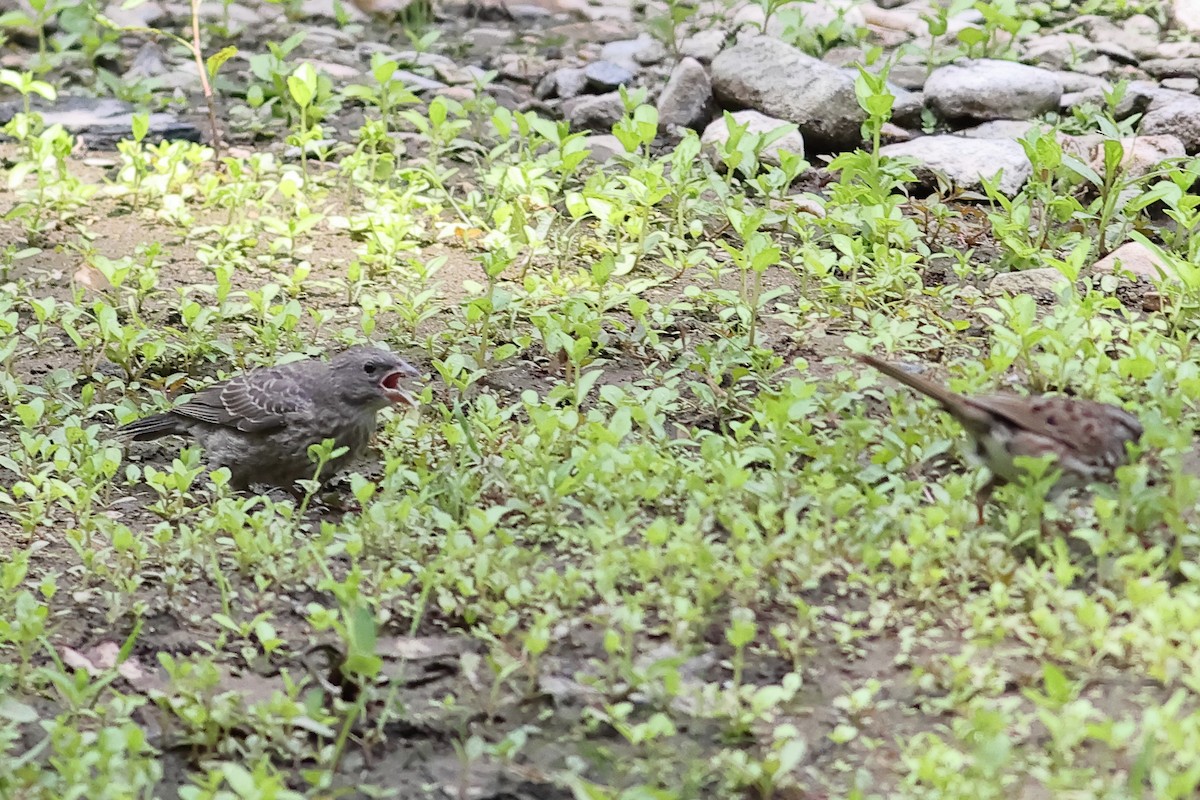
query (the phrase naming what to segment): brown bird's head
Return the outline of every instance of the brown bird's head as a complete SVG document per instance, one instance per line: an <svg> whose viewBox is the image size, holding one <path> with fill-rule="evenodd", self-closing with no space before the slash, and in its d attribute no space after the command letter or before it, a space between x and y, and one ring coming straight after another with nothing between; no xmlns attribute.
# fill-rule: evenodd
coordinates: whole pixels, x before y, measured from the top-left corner
<svg viewBox="0 0 1200 800"><path fill-rule="evenodd" d="M390 404L403 402L413 406L417 405L416 397L402 384L419 376L419 372L410 364L391 352L373 346L357 346L344 351L333 358L330 362L332 377L341 397L349 404L381 409Z"/></svg>

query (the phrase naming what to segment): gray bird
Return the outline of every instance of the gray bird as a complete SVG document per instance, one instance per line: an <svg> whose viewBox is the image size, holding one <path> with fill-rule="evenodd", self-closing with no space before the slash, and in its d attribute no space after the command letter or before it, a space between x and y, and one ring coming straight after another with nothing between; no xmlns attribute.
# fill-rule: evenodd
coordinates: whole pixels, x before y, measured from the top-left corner
<svg viewBox="0 0 1200 800"><path fill-rule="evenodd" d="M376 414L390 404L404 402L416 406L416 400L400 383L419 374L408 362L385 350L369 346L357 346L340 353L327 362L310 358L273 367L255 369L205 388L176 408L120 426L114 434L136 441L154 440L171 434L192 437L204 448L210 468L227 467L232 472L231 483L241 489L256 483L290 488L297 480L313 478L317 467L308 454L308 447L331 437L338 447L348 447L347 452L327 464L320 477L325 480L363 455L376 428Z"/></svg>

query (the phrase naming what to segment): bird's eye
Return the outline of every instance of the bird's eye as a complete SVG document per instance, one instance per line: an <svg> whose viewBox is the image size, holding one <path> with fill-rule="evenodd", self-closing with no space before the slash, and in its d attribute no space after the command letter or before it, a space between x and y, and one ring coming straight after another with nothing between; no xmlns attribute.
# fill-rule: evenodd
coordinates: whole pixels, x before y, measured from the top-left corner
<svg viewBox="0 0 1200 800"><path fill-rule="evenodd" d="M365 373L369 375L373 375L376 371L376 365L373 363L368 363L364 365L364 369Z"/></svg>

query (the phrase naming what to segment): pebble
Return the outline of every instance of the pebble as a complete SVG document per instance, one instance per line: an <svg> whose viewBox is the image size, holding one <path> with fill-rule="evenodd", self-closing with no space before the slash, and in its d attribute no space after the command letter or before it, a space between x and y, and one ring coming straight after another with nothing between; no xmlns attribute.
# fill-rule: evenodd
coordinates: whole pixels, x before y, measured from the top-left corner
<svg viewBox="0 0 1200 800"><path fill-rule="evenodd" d="M584 69L584 75L587 86L597 92L609 91L632 82L634 78L634 72L614 62L602 60L588 64Z"/></svg>

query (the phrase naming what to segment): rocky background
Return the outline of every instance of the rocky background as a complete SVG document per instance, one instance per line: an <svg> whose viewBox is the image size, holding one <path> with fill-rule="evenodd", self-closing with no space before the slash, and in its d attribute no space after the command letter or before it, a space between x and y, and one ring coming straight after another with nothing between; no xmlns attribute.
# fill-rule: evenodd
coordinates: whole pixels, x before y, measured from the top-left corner
<svg viewBox="0 0 1200 800"><path fill-rule="evenodd" d="M711 145L728 137L724 111L751 131L788 130L766 149L804 155L816 173L836 153L861 146L864 115L854 91L859 68L884 73L895 104L881 134L882 154L908 157L925 186L979 193L982 180L1000 174L998 189L1010 198L1022 188L1033 168L1019 140L1039 124L1057 122L1062 146L1094 169L1103 167L1103 136L1088 121L1102 110L1137 136L1123 136L1123 168L1131 179L1151 173L1164 161L1200 151L1200 43L1188 40L1200 26L1200 2L1125 4L1109 15L1081 13L1070 3L793 2L789 3L503 3L463 6L392 2L308 0L294 3L198 3L206 56L226 47L238 48L214 81L221 139L237 149L282 147L279 130L247 87L269 76L265 42L285 42L285 63L311 62L334 90L369 81L371 58L385 57L404 65L395 77L425 101L439 95L465 102L480 88L504 107L567 120L573 130L587 130L594 158L623 151L610 129L626 111L621 90L640 90L657 107L663 148L690 127ZM42 13L8 0L0 28L8 42L0 66L52 75L64 90L56 103L37 102L48 124L62 122L88 149L108 150L128 131L132 108L153 108L149 138L212 140L203 115L206 105L192 54L162 33L190 38L191 8L183 3L81 4L61 13ZM1001 279L996 289L1050 291L1059 274L1053 270ZM1137 273L1156 275L1151 254L1130 244L1115 259ZM340 100L326 123L345 132L362 123L362 109ZM23 106L12 92L0 105L0 125ZM54 46L65 52L38 55L39 20Z"/></svg>

